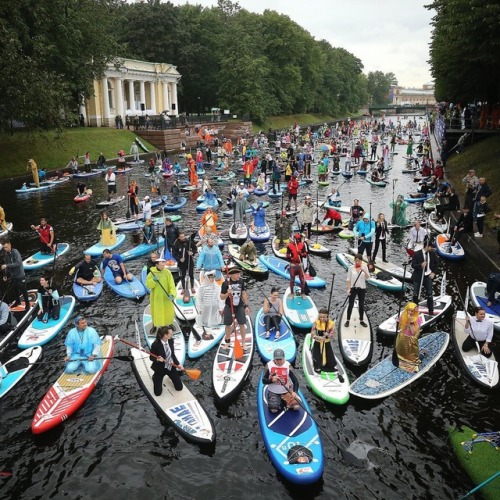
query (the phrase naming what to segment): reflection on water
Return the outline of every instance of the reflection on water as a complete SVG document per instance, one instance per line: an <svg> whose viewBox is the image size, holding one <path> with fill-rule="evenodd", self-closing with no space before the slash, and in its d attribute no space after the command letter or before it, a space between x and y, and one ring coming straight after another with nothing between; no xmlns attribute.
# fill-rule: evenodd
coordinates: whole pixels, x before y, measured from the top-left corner
<svg viewBox="0 0 500 500"><path fill-rule="evenodd" d="M12 477L0 477L0 495L4 498L77 497L96 498L129 496L159 498L269 498L272 492L279 497L356 498L455 498L473 487L450 452L445 429L456 421L480 430L498 428L499 414L493 396L474 386L461 371L451 345L438 365L414 385L385 400L372 402L353 399L343 407L331 406L304 389L317 423L342 447L367 462L364 469L351 468L328 439L323 438L326 461L323 482L302 491L278 477L265 451L257 419L255 392L262 363L255 353L252 374L239 399L228 407L216 407L211 386L212 351L196 361L187 361L187 366L202 369L203 375L197 382L186 381L216 424L217 442L214 449L202 450L185 442L155 414L126 362L114 361L82 410L51 433L34 437L29 426L37 405L62 368L64 334L69 330L69 324L61 335L44 348L44 359L54 363L37 366L15 390L0 401L0 422L2 433L0 472L11 471ZM77 184L72 180L49 191L27 196L14 196L15 182L3 183L1 203L14 226L13 242L25 258L38 249L37 235L28 228L43 216L55 227L57 239L71 244L71 250L54 264L55 281L69 294L72 286L67 272L82 256L82 250L97 241L99 211L94 205L107 196L103 177L94 177L86 183L95 192L89 203L73 204ZM106 288L97 302L77 305L77 312L84 312L98 331L134 340L134 321L140 319L148 298L139 303L121 299ZM355 176L341 187L343 205L348 205L357 197L365 208L388 215L393 196L415 190L411 176L400 173L405 147L399 145L388 180L398 179L393 193L391 181L386 188L372 187L360 176ZM337 311L346 298L345 272L335 261L334 252L345 251L353 243L330 236L319 236L319 241L333 249L331 260L313 256L314 267L333 287L332 311ZM448 271L448 291L459 305L455 280L464 291L466 284L487 276L489 270L468 260L466 265L441 262L441 272ZM377 325L398 309L399 296L369 287L365 304L372 324ZM399 264L407 261L405 231L393 231L388 246L388 259ZM180 226L190 232L199 229L200 216L194 210L197 193L190 193ZM376 336L372 365L392 353L392 340ZM257 311L263 298L252 277L247 279L253 316ZM287 283L271 272L268 281L259 284L267 292L274 284L284 291ZM138 181L141 197L149 192L149 182L136 167L132 177ZM326 190L312 185L299 190L299 199L308 194L322 199ZM318 306L328 306L329 289L311 291ZM273 227L275 213L281 211L281 201L275 201L266 213ZM127 210L125 203L109 208L112 217L124 216ZM411 219L425 215L420 206L414 205L407 210ZM451 313L433 328L450 331ZM3 362L17 352L15 342L0 356ZM144 260L138 259L127 264L132 272L139 272ZM128 178L118 177L118 193L125 194ZM230 186L213 183L220 196L224 199ZM295 365L301 385L305 386L298 355ZM219 229L227 229L231 219L220 216ZM29 285L35 285L40 273L29 274ZM304 334L295 336L301 351ZM170 181L162 183L162 191L169 192ZM124 251L132 246L132 236L128 236ZM117 345L117 354L127 353L123 345ZM331 183L338 186L344 179L335 178ZM363 371L349 371L352 379ZM270 253L269 242L261 248ZM410 290L405 293L406 300L412 296Z"/></svg>

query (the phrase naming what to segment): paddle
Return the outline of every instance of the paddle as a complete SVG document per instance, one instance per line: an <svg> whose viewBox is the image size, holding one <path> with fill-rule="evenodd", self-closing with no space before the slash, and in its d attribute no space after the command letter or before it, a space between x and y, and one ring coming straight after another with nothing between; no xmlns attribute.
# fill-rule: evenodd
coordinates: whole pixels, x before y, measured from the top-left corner
<svg viewBox="0 0 500 500"><path fill-rule="evenodd" d="M234 339L234 347L233 352L235 359L241 359L244 355L243 348L237 337L237 328L233 302L232 291L230 288L230 280L228 270L228 266L226 266L226 277L228 284L228 296L230 304L231 312L233 320Z"/></svg>
<svg viewBox="0 0 500 500"><path fill-rule="evenodd" d="M13 281L12 280L8 280L7 283L7 285L1 300L0 301L1 302L3 302L8 291Z"/></svg>
<svg viewBox="0 0 500 500"><path fill-rule="evenodd" d="M137 345L116 336L114 339L122 342L143 352L157 359L161 357ZM194 380L198 380L201 375L201 370L197 369L188 369L184 368L183 370L190 379ZM180 368L180 365L173 364L171 365L177 368Z"/></svg>
<svg viewBox="0 0 500 500"><path fill-rule="evenodd" d="M128 285L134 295L137 301L138 300L141 299L140 298L138 290L135 289L132 284L127 278L126 273L124 273L123 279Z"/></svg>
<svg viewBox="0 0 500 500"><path fill-rule="evenodd" d="M130 219L131 215L130 210L130 202L131 198L132 197L128 196L127 210L126 215L126 219ZM127 183L129 187L128 189L130 189L130 174L129 176L128 174ZM127 192L127 196L129 194L128 190Z"/></svg>
<svg viewBox="0 0 500 500"><path fill-rule="evenodd" d="M349 452L342 447L335 441L333 439L328 432L325 427L322 426L307 409L302 402L299 396L295 399L307 415L315 422L317 426L323 433L337 448L341 453L344 459L349 462L349 464L354 466L358 468L365 468L365 464L353 454ZM283 386L290 395L294 393L286 386L282 384Z"/></svg>

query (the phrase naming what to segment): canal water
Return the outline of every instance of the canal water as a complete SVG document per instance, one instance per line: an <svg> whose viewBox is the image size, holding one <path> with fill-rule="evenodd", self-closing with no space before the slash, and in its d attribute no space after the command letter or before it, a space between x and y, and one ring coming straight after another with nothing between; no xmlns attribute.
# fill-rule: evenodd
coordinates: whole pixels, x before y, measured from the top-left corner
<svg viewBox="0 0 500 500"><path fill-rule="evenodd" d="M387 399L371 402L354 398L341 407L328 404L307 390L299 356L295 366L301 386L320 427L338 445L368 459L367 466L361 469L351 466L328 438L323 437L325 468L322 482L307 488L297 488L278 476L266 453L257 418L256 389L263 364L255 352L251 377L236 401L225 408L215 404L211 381L214 350L185 365L204 372L198 381L185 381L215 423L217 438L215 446L207 451L186 442L159 418L141 390L128 363L114 360L83 408L57 429L40 436L31 435L30 424L35 410L42 397L63 370L64 339L72 324L68 324L61 335L44 348L44 360L54 362L37 366L14 391L0 401L0 472L12 472L11 477L0 476L0 498L174 498L178 499L335 498L457 498L474 487L452 454L446 430L457 422L481 431L499 429L498 396L479 389L463 374L451 344L438 364L416 383ZM75 205L76 182L72 180L45 192L24 196L14 194L19 182L3 182L1 201L9 221L14 222L13 245L26 257L38 250L38 238L29 228L43 216L53 225L59 242L68 242L72 248L55 264L54 278L66 294L72 291L67 271L81 259L83 250L98 240L99 209L94 206L106 197L105 181L100 175L87 181L94 194L89 202ZM85 314L100 334L118 335L134 341L134 321L140 321L149 297L139 302L122 299L106 288L98 301L77 305L76 312ZM389 204L395 196L415 190L411 175L401 173L406 146L397 146L387 188L373 187L357 175L341 186L342 204L351 205L354 198L375 216L382 211L390 218ZM333 289L332 312L335 317L346 297L345 270L335 261L335 252L345 252L354 243L327 235L318 240L332 249L332 258L311 257L319 275L328 280L328 288L311 292L318 307L327 306L331 285ZM441 262L435 285L436 293L441 276L446 272L447 288L455 307L461 307L458 289L463 294L468 283L485 279L490 271L483 263L469 259L461 263ZM377 325L398 309L399 296L369 286L365 303L372 325ZM389 238L388 259L401 265L408 260L404 249L408 233L396 229ZM199 229L200 217L195 210L197 193L193 193L181 214L180 226L190 232ZM142 197L150 191L144 168L135 167L131 175L118 178L118 194L125 194L129 178L137 179ZM393 341L376 334L372 365L391 354ZM254 279L244 276L248 284L252 318L264 300ZM288 282L271 272L267 281L259 283L268 292L273 285L284 291ZM451 331L452 311L431 330ZM282 207L279 200L266 209L271 226ZM410 220L426 216L420 205L411 205L408 210ZM318 193L315 183L299 190L300 201L308 193L315 199ZM124 203L110 208L111 218L126 216L126 207ZM14 341L0 355L3 362L18 352ZM131 272L138 273L146 259L138 259L127 264ZM214 183L219 195L225 199L229 186ZM36 286L40 273L28 274L29 285ZM218 227L226 230L231 221L221 216ZM302 349L304 333L296 334L299 354ZM260 252L271 253L270 242L258 247ZM123 344L116 345L116 354L128 354ZM120 251L133 247L131 234ZM347 368L351 380L363 372ZM164 192L170 191L171 180L161 184ZM331 182L338 187L343 181L342 175ZM320 200L327 188L319 188ZM412 298L410 289L403 299ZM217 173L209 170L210 179Z"/></svg>

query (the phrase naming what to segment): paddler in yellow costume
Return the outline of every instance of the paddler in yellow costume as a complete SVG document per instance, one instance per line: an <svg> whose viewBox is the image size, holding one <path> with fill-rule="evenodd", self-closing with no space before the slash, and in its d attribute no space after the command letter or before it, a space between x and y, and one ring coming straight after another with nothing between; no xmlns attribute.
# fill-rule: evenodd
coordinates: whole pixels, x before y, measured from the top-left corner
<svg viewBox="0 0 500 500"><path fill-rule="evenodd" d="M39 179L38 170L36 162L32 159L28 160L27 170L31 170L33 178L33 181L37 188L40 187L40 183Z"/></svg>
<svg viewBox="0 0 500 500"><path fill-rule="evenodd" d="M418 305L410 301L405 307L399 321L399 332L396 339L393 357L393 364L405 371L410 372L418 372L421 362L419 355L419 345L418 341L420 334L420 326L422 319L419 315Z"/></svg>
<svg viewBox="0 0 500 500"><path fill-rule="evenodd" d="M150 333L155 333L159 327L170 325L174 322L175 311L173 302L177 293L175 283L171 272L166 267L166 260L162 258L158 258L155 262L155 267L152 267L146 279L146 287L151 290L150 299L153 327Z"/></svg>
<svg viewBox="0 0 500 500"><path fill-rule="evenodd" d="M331 343L335 334L335 324L333 320L329 319L329 314L326 308L319 309L319 317L314 323L311 331L311 335L313 340L312 353L314 369L315 373L327 372L336 373L340 382L343 383L344 379L337 369L337 364Z"/></svg>
<svg viewBox="0 0 500 500"><path fill-rule="evenodd" d="M101 233L100 244L106 247L111 247L116 245L117 240L116 231L116 227L109 217L108 212L102 212L100 221L97 228Z"/></svg>

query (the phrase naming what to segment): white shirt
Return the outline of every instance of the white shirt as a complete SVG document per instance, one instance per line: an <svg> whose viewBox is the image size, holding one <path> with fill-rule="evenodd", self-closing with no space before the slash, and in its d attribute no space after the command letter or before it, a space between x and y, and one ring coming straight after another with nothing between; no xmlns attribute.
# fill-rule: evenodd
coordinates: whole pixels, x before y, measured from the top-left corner
<svg viewBox="0 0 500 500"><path fill-rule="evenodd" d="M485 341L489 344L493 337L493 333L494 329L493 322L487 318L478 321L476 317L474 316L470 318L470 326L465 328L465 332L478 341Z"/></svg>

